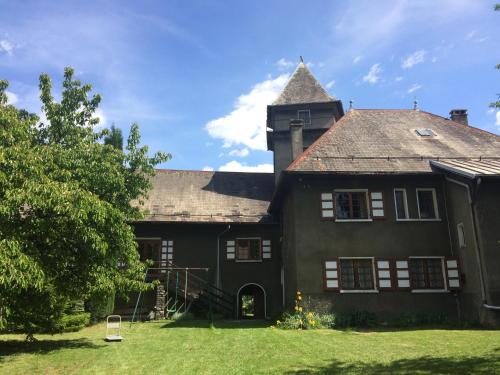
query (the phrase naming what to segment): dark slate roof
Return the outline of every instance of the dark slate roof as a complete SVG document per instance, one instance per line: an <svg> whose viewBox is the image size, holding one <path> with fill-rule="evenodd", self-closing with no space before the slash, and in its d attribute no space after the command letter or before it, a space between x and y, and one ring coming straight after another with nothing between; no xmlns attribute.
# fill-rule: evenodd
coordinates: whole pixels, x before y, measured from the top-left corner
<svg viewBox="0 0 500 375"><path fill-rule="evenodd" d="M469 126L463 125L440 116L418 110L384 110L370 109L364 110L352 109L326 132L291 164L286 170L290 172L324 172L347 173L428 173L433 171L428 160L433 159L496 158L500 157L500 136ZM416 134L416 129L430 129L435 135L431 137L421 137Z"/></svg>
<svg viewBox="0 0 500 375"><path fill-rule="evenodd" d="M272 105L282 105L306 103L311 103L330 102L336 100L330 96L312 74L302 61L298 66L280 95Z"/></svg>
<svg viewBox="0 0 500 375"><path fill-rule="evenodd" d="M169 170L157 170L156 176L152 179L153 187L143 207L146 211L145 221L181 222L248 223L269 222L270 218L266 213L273 193L274 185L274 178L272 173L257 173Z"/></svg>
<svg viewBox="0 0 500 375"><path fill-rule="evenodd" d="M434 160L430 160L431 166L469 178L482 177L500 177L500 157L497 159L482 159L468 160L456 159Z"/></svg>

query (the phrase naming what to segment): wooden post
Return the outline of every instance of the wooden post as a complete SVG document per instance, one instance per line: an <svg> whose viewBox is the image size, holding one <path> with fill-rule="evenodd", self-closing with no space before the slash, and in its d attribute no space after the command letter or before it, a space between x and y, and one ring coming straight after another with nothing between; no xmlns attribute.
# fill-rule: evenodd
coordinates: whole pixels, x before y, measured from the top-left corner
<svg viewBox="0 0 500 375"><path fill-rule="evenodd" d="M185 314L187 311L187 296L188 278L188 268L186 268L185 271L185 282L184 299L185 299L184 304Z"/></svg>

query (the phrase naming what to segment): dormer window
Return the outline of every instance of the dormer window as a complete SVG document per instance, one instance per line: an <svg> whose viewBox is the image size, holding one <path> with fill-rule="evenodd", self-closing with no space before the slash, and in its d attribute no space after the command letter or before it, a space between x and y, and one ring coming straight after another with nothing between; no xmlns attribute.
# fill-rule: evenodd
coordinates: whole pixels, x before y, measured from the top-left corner
<svg viewBox="0 0 500 375"><path fill-rule="evenodd" d="M431 137L435 136L435 134L432 130L428 129L416 129L415 131L417 135L419 135L421 137Z"/></svg>
<svg viewBox="0 0 500 375"><path fill-rule="evenodd" d="M298 110L297 113L297 118L304 121L304 125L310 125L311 123L311 117L310 110Z"/></svg>

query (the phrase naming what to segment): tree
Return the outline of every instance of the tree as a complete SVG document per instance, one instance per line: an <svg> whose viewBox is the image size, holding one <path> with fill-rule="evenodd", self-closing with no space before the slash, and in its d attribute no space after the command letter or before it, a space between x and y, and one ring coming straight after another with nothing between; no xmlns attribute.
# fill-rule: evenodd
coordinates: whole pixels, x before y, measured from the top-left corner
<svg viewBox="0 0 500 375"><path fill-rule="evenodd" d="M94 294L112 290L122 294L148 287L143 283L144 265L140 263L132 227L129 223L142 217L139 208L130 202L141 202L150 188L155 165L169 159L170 155L158 152L149 158L147 145L140 147L140 132L137 124L132 124L125 151L99 142L106 132L95 133L94 126L100 121L93 116L100 102L100 95L89 96L91 86L74 79L72 68L65 68L61 102L53 100L50 76L40 75L40 96L47 121L41 124L36 116L7 104L5 91L8 85L6 81L0 82L0 327L17 327L28 333L29 338L37 331L57 332L57 321L72 302L85 300Z"/></svg>
<svg viewBox="0 0 500 375"><path fill-rule="evenodd" d="M107 135L104 138L104 144L113 146L114 147L120 150L124 149L123 148L123 137L121 129L117 128L116 128L114 124L112 124Z"/></svg>

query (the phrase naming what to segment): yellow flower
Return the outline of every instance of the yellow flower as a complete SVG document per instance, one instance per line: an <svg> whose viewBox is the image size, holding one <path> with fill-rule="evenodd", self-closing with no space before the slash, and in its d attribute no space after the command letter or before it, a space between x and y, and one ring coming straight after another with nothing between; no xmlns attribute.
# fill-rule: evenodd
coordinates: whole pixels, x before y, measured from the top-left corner
<svg viewBox="0 0 500 375"><path fill-rule="evenodd" d="M313 315L312 312L309 312L307 315L308 318L312 318Z"/></svg>
<svg viewBox="0 0 500 375"><path fill-rule="evenodd" d="M303 308L302 310L302 307L298 307L298 311L301 312L302 312Z"/></svg>
<svg viewBox="0 0 500 375"><path fill-rule="evenodd" d="M295 310L298 311L299 309L299 307L297 306L295 306Z"/></svg>
<svg viewBox="0 0 500 375"><path fill-rule="evenodd" d="M279 319L278 321L277 319L276 324L280 324L281 323Z"/></svg>
<svg viewBox="0 0 500 375"><path fill-rule="evenodd" d="M299 295L297 298L299 301L302 300L302 297Z"/></svg>
<svg viewBox="0 0 500 375"><path fill-rule="evenodd" d="M301 292L299 291L297 291L297 295L301 295Z"/></svg>

